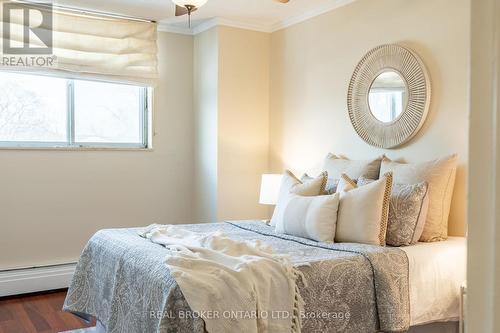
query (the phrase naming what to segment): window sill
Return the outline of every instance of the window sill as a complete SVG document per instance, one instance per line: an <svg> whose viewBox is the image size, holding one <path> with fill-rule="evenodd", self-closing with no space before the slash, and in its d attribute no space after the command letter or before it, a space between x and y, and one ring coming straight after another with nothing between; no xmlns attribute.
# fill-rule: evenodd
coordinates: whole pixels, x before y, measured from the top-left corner
<svg viewBox="0 0 500 333"><path fill-rule="evenodd" d="M146 148L134 147L67 147L63 146L59 147L42 147L14 146L9 147L5 146L0 146L0 151L61 151L124 151L147 152L152 152L155 150L151 147Z"/></svg>

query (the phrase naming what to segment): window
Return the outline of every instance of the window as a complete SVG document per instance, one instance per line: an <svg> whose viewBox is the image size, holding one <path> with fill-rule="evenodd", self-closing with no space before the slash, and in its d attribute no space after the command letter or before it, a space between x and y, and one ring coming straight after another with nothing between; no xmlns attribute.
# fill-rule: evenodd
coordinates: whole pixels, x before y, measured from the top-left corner
<svg viewBox="0 0 500 333"><path fill-rule="evenodd" d="M149 100L149 89L145 87L123 84L61 78L5 72L0 72L0 147L43 147L120 148L148 148L149 120L148 108Z"/></svg>
<svg viewBox="0 0 500 333"><path fill-rule="evenodd" d="M383 122L391 122L397 119L402 113L406 103L404 99L405 92L395 89L392 90L388 89L384 89L379 91L370 91L369 96L369 101L370 109L374 116L379 120Z"/></svg>

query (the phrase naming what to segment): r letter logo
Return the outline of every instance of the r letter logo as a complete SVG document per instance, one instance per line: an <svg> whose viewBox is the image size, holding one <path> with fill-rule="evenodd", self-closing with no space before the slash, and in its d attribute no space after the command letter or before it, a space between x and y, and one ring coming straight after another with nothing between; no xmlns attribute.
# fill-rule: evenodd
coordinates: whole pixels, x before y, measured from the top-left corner
<svg viewBox="0 0 500 333"><path fill-rule="evenodd" d="M53 25L52 4L28 3L14 3L8 2L3 4L3 53L14 55L43 55L52 54L53 44L53 34L52 36Z"/></svg>

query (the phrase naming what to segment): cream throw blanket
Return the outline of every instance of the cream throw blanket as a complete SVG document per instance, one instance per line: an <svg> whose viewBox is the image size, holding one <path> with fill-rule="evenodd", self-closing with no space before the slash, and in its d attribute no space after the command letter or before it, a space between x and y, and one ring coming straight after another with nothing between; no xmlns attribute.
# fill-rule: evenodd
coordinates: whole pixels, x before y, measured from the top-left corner
<svg viewBox="0 0 500 333"><path fill-rule="evenodd" d="M300 332L301 326L300 315L303 311L303 303L297 284L297 279L304 276L290 263L287 257L275 255L270 247L260 242L236 241L228 238L221 232L215 232L202 234L188 231L176 226L166 225L152 225L141 231L140 235L171 250L172 254L167 257L166 262L191 309L205 320L206 329L209 333L238 332L250 333L255 332Z"/></svg>

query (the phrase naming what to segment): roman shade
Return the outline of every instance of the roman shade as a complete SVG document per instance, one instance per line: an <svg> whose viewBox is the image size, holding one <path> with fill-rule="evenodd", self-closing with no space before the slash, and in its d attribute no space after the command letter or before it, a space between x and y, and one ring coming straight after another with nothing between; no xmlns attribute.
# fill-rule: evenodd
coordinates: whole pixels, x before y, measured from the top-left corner
<svg viewBox="0 0 500 333"><path fill-rule="evenodd" d="M124 81L151 85L157 78L157 27L155 23L130 19L104 16L93 14L85 14L57 9L52 10L48 7L25 4L21 4L26 7L34 6L30 19L40 19L44 13L52 18L52 27L53 49L51 54L38 56L55 56L54 66L37 67L15 66L14 70L22 70L64 74L62 76L93 77L113 81ZM21 43L26 39L23 27L27 24L23 16L23 10L12 10L8 12L9 35L2 31L3 38L2 42ZM37 28L38 33L43 35L51 33L50 18ZM30 47L46 45L38 38L34 38L31 33ZM0 18L6 22L6 17L2 14ZM23 57L20 53L15 57ZM3 13L5 7L1 5ZM9 55L4 53L4 57Z"/></svg>

